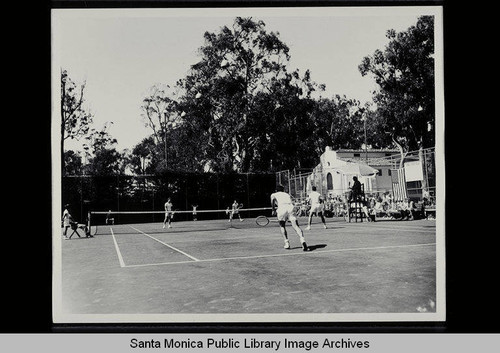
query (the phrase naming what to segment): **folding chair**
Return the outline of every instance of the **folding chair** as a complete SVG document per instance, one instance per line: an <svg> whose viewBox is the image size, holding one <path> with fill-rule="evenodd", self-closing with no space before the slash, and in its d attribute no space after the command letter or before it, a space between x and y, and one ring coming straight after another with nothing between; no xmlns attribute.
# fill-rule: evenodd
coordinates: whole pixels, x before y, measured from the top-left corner
<svg viewBox="0 0 500 353"><path fill-rule="evenodd" d="M71 222L70 225L71 230L72 228L72 232L70 236L69 237L70 240L75 233L80 239L81 237L79 233L78 230L81 229L83 230L86 237L93 237L87 230L87 225L85 224L80 224L77 222Z"/></svg>

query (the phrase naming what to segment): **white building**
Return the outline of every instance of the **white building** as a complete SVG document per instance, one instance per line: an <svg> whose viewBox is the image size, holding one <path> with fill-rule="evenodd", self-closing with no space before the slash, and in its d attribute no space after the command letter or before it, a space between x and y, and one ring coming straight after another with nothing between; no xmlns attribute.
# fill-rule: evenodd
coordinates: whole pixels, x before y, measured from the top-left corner
<svg viewBox="0 0 500 353"><path fill-rule="evenodd" d="M307 178L306 194L310 191L314 184L320 193L326 196L340 196L348 192L353 183L353 177L357 176L359 181L364 185L365 192L371 192L378 191L376 176L379 172L379 170L371 167L365 163L359 161L352 161L341 159L336 151L330 147L326 147L325 151L320 157L320 163L316 166L311 174Z"/></svg>

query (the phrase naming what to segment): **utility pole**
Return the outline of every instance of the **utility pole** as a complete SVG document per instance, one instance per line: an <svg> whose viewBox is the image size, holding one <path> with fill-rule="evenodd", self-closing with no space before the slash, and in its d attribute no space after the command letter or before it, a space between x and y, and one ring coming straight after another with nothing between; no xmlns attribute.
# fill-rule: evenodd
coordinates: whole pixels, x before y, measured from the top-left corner
<svg viewBox="0 0 500 353"><path fill-rule="evenodd" d="M366 121L366 117L364 117L364 138L365 156L365 161L367 165L368 163L367 144L367 138Z"/></svg>

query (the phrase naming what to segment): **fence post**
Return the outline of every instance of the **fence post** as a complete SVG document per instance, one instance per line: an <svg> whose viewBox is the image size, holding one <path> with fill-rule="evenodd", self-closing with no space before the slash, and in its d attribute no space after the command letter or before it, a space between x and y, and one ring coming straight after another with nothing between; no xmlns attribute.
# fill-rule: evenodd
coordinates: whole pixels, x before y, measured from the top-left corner
<svg viewBox="0 0 500 353"><path fill-rule="evenodd" d="M249 174L247 171L246 176L246 180L247 196L247 206L245 207L249 208L250 206L250 197L249 180Z"/></svg>

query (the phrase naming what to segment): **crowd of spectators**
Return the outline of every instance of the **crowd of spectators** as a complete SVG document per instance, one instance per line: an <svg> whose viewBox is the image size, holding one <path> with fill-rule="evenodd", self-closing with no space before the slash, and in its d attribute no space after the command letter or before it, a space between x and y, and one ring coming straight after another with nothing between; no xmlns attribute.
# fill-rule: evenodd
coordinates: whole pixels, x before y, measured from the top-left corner
<svg viewBox="0 0 500 353"><path fill-rule="evenodd" d="M414 220L421 219L435 219L435 200L427 193L424 194L421 200L415 200L408 198L404 200L395 200L391 192L366 194L361 202L365 217L372 221L379 219ZM340 196L330 196L326 198L325 207L325 217L346 217L348 212L348 194ZM298 212L299 216L309 216L309 206L305 200L298 202Z"/></svg>

